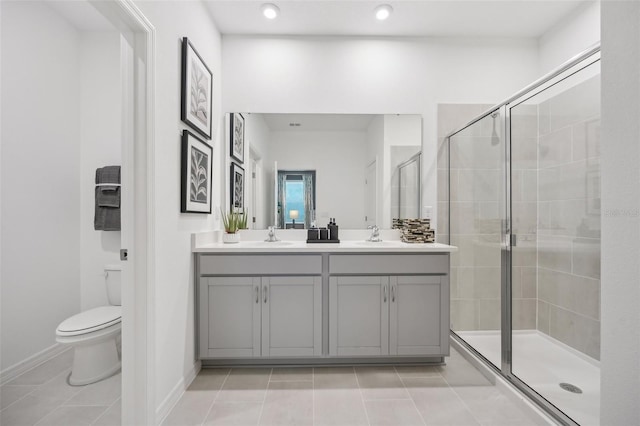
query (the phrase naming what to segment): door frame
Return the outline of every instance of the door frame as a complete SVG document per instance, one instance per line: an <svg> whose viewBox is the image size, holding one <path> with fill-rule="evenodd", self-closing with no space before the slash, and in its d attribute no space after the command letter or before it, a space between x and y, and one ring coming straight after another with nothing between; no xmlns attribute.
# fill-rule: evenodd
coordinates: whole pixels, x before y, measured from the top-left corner
<svg viewBox="0 0 640 426"><path fill-rule="evenodd" d="M156 37L155 28L131 0L115 0L107 2L96 0L87 0L111 22L129 44L132 49L129 66L133 73L132 85L123 88L123 94L130 96L123 105L126 124L122 134L131 142L123 147L123 187L131 190L123 189L123 198L128 202L129 208L123 202L122 223L122 247L128 249L128 261L123 264L123 282L135 285L123 285L122 292L122 418L122 425L156 425L155 380L154 276L155 272L155 171L154 167L155 149L155 49Z"/></svg>

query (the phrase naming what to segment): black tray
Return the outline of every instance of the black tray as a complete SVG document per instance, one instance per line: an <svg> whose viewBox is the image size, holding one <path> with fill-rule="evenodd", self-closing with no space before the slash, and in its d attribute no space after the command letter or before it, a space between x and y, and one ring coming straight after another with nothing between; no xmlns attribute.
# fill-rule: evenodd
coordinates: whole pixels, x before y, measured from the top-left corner
<svg viewBox="0 0 640 426"><path fill-rule="evenodd" d="M338 240L309 240L309 239L305 242L310 243L340 243L340 242L339 238Z"/></svg>

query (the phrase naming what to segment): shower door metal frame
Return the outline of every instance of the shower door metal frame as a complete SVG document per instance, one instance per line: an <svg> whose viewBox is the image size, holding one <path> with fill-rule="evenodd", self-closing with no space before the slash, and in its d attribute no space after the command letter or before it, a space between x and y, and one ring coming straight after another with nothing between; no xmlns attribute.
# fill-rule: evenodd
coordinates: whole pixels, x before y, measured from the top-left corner
<svg viewBox="0 0 640 426"><path fill-rule="evenodd" d="M468 127L496 112L500 113L504 142L504 176L502 198L504 202L501 243L501 364L499 368L492 363L476 349L450 329L451 337L474 354L488 367L511 383L521 392L555 419L565 425L578 426L578 423L568 416L559 408L549 401L519 378L513 374L512 341L512 287L511 282L512 252L516 235L512 233L511 172L511 109L601 60L600 53L600 44L598 43L565 63L557 69L531 84L502 102L492 107L446 136L448 169L447 196L449 205L448 220L448 243L451 241L451 138Z"/></svg>

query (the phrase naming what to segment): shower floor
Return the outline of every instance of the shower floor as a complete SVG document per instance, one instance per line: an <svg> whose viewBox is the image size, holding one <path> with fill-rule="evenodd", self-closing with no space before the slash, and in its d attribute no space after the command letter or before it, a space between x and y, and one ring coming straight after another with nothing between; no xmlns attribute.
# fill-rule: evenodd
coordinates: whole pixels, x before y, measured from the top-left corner
<svg viewBox="0 0 640 426"><path fill-rule="evenodd" d="M512 344L513 350L512 361L512 373L578 423L582 425L598 425L600 421L600 370L598 362L537 331L516 331L513 335ZM500 366L500 335L498 331L462 331L456 333L495 365ZM577 394L561 389L559 384L564 382L577 386L582 390L583 394Z"/></svg>

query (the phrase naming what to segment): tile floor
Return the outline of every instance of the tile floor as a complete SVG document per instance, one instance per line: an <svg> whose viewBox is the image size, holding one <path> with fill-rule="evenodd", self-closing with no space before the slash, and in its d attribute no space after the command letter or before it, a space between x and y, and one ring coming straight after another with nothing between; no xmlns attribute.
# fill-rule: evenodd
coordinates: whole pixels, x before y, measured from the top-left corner
<svg viewBox="0 0 640 426"><path fill-rule="evenodd" d="M120 413L121 375L119 374L95 384L77 387L68 385L66 380L71 368L73 351L69 350L26 372L0 387L0 425L7 426L35 425L42 426L76 426L85 425L120 426Z"/></svg>
<svg viewBox="0 0 640 426"><path fill-rule="evenodd" d="M505 425L509 426L543 424L540 419L531 418L452 348L446 366L327 367L203 369L163 422L163 426L212 425L341 425L345 426L372 425Z"/></svg>

